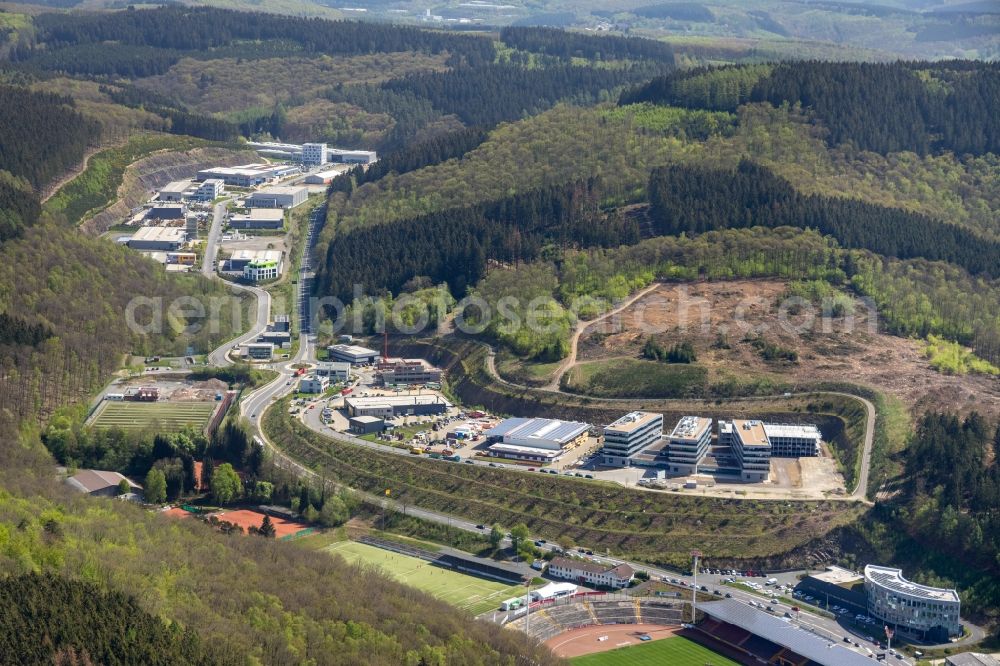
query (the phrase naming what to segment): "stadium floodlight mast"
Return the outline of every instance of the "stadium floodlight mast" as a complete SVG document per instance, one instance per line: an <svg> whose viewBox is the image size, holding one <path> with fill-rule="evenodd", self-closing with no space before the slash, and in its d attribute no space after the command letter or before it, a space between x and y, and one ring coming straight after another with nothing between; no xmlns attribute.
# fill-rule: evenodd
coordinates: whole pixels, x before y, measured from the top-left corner
<svg viewBox="0 0 1000 666"><path fill-rule="evenodd" d="M691 551L691 555L694 559L693 572L693 579L694 583L692 589L692 613L691 620L692 626L696 621L696 602L697 588L698 560L702 556L702 552L696 549Z"/></svg>

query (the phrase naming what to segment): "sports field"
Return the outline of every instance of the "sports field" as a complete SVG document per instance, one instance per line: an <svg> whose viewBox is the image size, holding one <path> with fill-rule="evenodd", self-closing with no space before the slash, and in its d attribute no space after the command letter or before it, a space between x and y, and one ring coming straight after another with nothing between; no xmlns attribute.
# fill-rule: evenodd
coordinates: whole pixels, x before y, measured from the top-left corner
<svg viewBox="0 0 1000 666"><path fill-rule="evenodd" d="M715 653L700 645L680 636L672 637L628 647L573 658L570 663L574 666L659 666L667 664L671 666L739 666L738 663Z"/></svg>
<svg viewBox="0 0 1000 666"><path fill-rule="evenodd" d="M186 402L126 402L104 401L92 423L93 427L106 429L116 427L126 430L133 430L149 428L155 426L159 432L175 432L187 427L198 429L204 428L218 403L198 401Z"/></svg>
<svg viewBox="0 0 1000 666"><path fill-rule="evenodd" d="M349 563L370 564L378 566L395 579L422 590L474 615L498 608L502 601L525 593L525 587L470 576L435 566L426 561L353 541L343 541L329 546L326 550L344 557Z"/></svg>

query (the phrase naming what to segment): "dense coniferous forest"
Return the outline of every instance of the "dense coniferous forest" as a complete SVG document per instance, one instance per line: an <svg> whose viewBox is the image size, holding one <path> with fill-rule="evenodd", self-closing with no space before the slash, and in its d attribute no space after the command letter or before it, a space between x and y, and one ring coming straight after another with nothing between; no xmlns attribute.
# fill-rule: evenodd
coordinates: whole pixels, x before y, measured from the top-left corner
<svg viewBox="0 0 1000 666"><path fill-rule="evenodd" d="M730 111L743 102L766 101L776 106L787 103L808 108L829 132L827 139L831 146L850 144L859 149L882 153L912 151L921 155L942 150L963 154L1000 153L1000 120L994 110L1000 106L1000 67L995 63L956 61L936 63L834 63L816 61L694 70L669 74L622 95L620 103L650 102L688 107Z"/></svg>
<svg viewBox="0 0 1000 666"><path fill-rule="evenodd" d="M500 31L500 40L510 46L522 50L547 54L565 59L576 57L598 60L634 60L645 59L658 60L671 65L675 62L673 50L669 44L656 40L631 37L589 35L542 27L507 27Z"/></svg>
<svg viewBox="0 0 1000 666"><path fill-rule="evenodd" d="M96 585L55 575L30 574L22 576L0 579L0 663L30 666L48 664L100 664L126 666L132 664L178 664L201 665L239 663L232 655L216 654L200 638L195 628L169 624L142 609L135 599L120 592L103 590ZM60 538L58 523L51 523L47 529L53 538Z"/></svg>
<svg viewBox="0 0 1000 666"><path fill-rule="evenodd" d="M414 74L382 84L384 89L396 92L408 92L429 100L435 109L457 115L466 125L491 127L500 122L514 120L541 112L562 100L585 104L597 102L608 96L619 87L647 79L667 67L666 65L638 64L615 69L602 69L564 64L538 69L529 69L509 64L493 64L480 67L464 67L441 73Z"/></svg>
<svg viewBox="0 0 1000 666"><path fill-rule="evenodd" d="M335 236L328 249L327 259L318 276L318 292L349 302L353 297L352 286L359 283L367 295L385 290L395 293L411 278L423 275L435 283L447 282L453 294L461 295L484 274L488 259L510 265L528 261L537 257L547 242L560 247L614 246L636 242L640 236L635 221L619 218L608 219L598 210L599 183L590 181L541 189L481 205L452 209L389 224L358 228Z"/></svg>
<svg viewBox="0 0 1000 666"><path fill-rule="evenodd" d="M74 109L72 98L46 93L33 92L21 87L0 85L0 169L24 178L37 189L79 161L90 143L97 139L98 127Z"/></svg>
<svg viewBox="0 0 1000 666"><path fill-rule="evenodd" d="M385 156L366 168L358 167L337 177L331 185L331 191L350 191L351 187L374 182L391 173L401 174L427 166L441 163L450 159L460 157L480 144L487 138L488 132L480 128L471 127L450 132L416 144Z"/></svg>
<svg viewBox="0 0 1000 666"><path fill-rule="evenodd" d="M745 160L733 171L677 165L655 169L651 174L648 190L654 224L657 232L663 234L697 233L720 228L758 226L791 226L816 229L835 238L845 247L867 249L880 254L905 259L918 257L955 263L974 273L994 274L1000 265L1000 244L982 239L967 230L921 215L850 199L798 194L787 181L774 175L769 169Z"/></svg>
<svg viewBox="0 0 1000 666"><path fill-rule="evenodd" d="M143 11L132 9L114 12L58 14L44 14L35 18L36 41L52 50L74 45L110 42L133 46L204 52L242 40L260 41L285 40L299 44L309 52L332 54L358 54L402 51L449 52L455 61L473 65L491 62L495 56L493 44L483 37L422 30L412 27L379 23L310 19L262 13L240 12L214 8L173 5ZM31 59L36 53L27 45L21 45L15 55L18 60ZM106 49L111 59L115 49Z"/></svg>

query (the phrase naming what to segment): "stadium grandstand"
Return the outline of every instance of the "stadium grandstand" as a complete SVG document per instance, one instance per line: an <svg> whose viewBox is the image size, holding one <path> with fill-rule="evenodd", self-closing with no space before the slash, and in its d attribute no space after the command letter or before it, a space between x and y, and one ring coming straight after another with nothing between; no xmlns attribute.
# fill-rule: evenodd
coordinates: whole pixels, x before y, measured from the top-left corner
<svg viewBox="0 0 1000 666"><path fill-rule="evenodd" d="M554 600L550 602L532 604L530 618L520 613L508 626L526 632L541 643L560 634L571 630L589 626L639 624L653 624L667 626L681 626L685 606L684 602L638 597L629 597L617 594L585 593Z"/></svg>
<svg viewBox="0 0 1000 666"><path fill-rule="evenodd" d="M875 663L871 657L852 650L837 642L831 641L763 611L758 610L735 600L728 599L699 604L698 610L704 612L706 618L696 627L703 635L732 649L752 661L780 666L870 666Z"/></svg>
<svg viewBox="0 0 1000 666"><path fill-rule="evenodd" d="M437 553L416 547L372 536L362 536L357 539L358 542L427 561L434 565L468 574L514 584L522 584L527 581L528 576L515 566L491 562L473 557L465 558L457 555Z"/></svg>

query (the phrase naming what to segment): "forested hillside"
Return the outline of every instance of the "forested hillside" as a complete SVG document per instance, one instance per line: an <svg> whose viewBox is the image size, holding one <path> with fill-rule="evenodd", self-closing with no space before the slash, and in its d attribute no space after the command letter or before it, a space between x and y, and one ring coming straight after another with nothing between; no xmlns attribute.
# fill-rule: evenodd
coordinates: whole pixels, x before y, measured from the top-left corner
<svg viewBox="0 0 1000 666"><path fill-rule="evenodd" d="M968 61L948 61L940 63L898 63L885 64L813 62L692 70L670 74L622 95L621 104L644 102L720 110L734 110L740 103L765 101L777 106L786 104L806 107L829 132L828 141L831 146L850 144L860 149L882 153L910 151L922 154L946 150L959 154L1000 153L1000 121L993 111L1000 103L1000 68L996 64Z"/></svg>

